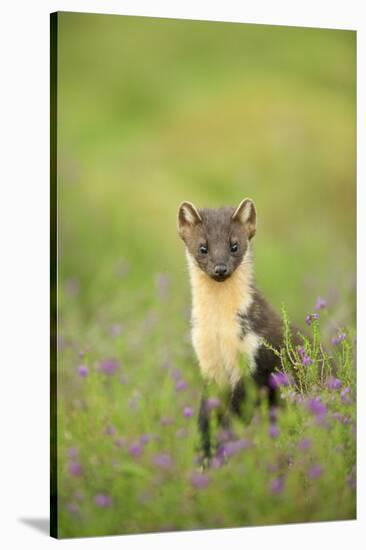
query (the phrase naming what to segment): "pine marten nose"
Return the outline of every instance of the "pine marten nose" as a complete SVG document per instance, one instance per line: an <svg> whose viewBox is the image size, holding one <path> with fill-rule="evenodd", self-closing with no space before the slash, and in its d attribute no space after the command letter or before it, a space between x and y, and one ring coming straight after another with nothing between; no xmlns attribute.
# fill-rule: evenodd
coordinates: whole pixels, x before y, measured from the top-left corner
<svg viewBox="0 0 366 550"><path fill-rule="evenodd" d="M215 274L221 277L222 276L226 275L228 270L225 264L217 264L214 269Z"/></svg>

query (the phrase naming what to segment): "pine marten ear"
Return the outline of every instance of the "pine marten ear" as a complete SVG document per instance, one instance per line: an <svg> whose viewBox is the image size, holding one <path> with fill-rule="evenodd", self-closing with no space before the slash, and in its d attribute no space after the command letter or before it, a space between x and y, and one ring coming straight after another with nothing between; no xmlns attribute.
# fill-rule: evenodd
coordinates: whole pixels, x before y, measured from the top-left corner
<svg viewBox="0 0 366 550"><path fill-rule="evenodd" d="M251 199L247 198L242 200L232 216L232 220L240 222L245 228L248 234L248 238L251 239L255 235L256 231L256 209L254 203Z"/></svg>
<svg viewBox="0 0 366 550"><path fill-rule="evenodd" d="M189 229L198 224L202 222L202 219L198 211L194 205L189 202L185 201L179 206L178 217L178 229L181 236L183 236L184 231Z"/></svg>

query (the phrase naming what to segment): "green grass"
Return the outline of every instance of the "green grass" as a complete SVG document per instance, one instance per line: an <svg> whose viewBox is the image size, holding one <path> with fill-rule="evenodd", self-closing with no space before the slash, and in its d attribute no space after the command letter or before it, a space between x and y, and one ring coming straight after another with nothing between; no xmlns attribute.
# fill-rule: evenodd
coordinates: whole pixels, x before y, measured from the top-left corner
<svg viewBox="0 0 366 550"><path fill-rule="evenodd" d="M59 450L59 536L78 536L355 518L355 492L351 482L355 463L353 342L355 322L355 32L72 14L59 15L59 122L58 126L59 320L58 386ZM197 441L196 418L202 382L189 340L189 286L183 247L176 233L176 211L181 200L191 200L199 206L237 205L246 195L254 199L258 212L258 228L254 243L256 280L268 299L278 308L284 303L291 319L303 327L306 314L312 312L317 295L327 298L328 308L321 311L320 328L323 342L335 353L342 390L330 391L315 369L318 349L312 351L314 363L309 372L316 386L308 381L308 395L318 395L327 406L327 422L318 425L312 413L285 388L277 438L270 438L266 411L258 410L250 423L234 426L239 437L250 441L250 446L231 457L223 467L208 471L209 485L199 491L192 486ZM128 447L144 433L160 437L147 442L140 458L131 457ZM171 454L172 468L163 471L153 464L153 456L163 452ZM107 358L116 358L120 367L111 377L100 371L99 364ZM171 369L178 369L189 388L177 393ZM105 510L95 505L96 494L109 494L113 504ZM348 339L333 348L328 341L345 327ZM284 480L283 492L272 495L271 484L278 477ZM309 468L320 463L324 472L316 479L309 479ZM70 460L82 465L82 475L70 475ZM308 436L312 443L309 451L299 451L298 442ZM195 412L192 418L183 417L183 407L190 405ZM77 372L82 363L90 369L84 379ZM350 386L352 402L340 392ZM173 423L162 427L161 418L172 417ZM78 450L78 457L68 457L70 448Z"/></svg>

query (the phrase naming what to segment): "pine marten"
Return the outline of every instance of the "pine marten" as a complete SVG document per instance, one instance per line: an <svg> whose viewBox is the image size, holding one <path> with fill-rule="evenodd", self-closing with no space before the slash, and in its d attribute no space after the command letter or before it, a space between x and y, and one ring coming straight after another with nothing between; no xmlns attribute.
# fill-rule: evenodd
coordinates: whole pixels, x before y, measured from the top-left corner
<svg viewBox="0 0 366 550"><path fill-rule="evenodd" d="M192 291L192 341L203 378L220 386L230 388L230 409L239 416L245 392L242 371L239 364L240 356L244 356L254 381L261 387L266 387L270 405L275 403L276 391L272 386L270 378L275 369L280 366L278 357L265 343L278 350L283 342L283 328L280 316L267 302L253 282L252 240L256 232L256 209L253 201L247 198L241 201L237 208L227 207L212 209L205 208L197 209L191 202L184 202L180 205L178 215L178 231L185 244ZM205 455L210 455L209 421L204 392L201 402L199 421L203 439L203 448Z"/></svg>

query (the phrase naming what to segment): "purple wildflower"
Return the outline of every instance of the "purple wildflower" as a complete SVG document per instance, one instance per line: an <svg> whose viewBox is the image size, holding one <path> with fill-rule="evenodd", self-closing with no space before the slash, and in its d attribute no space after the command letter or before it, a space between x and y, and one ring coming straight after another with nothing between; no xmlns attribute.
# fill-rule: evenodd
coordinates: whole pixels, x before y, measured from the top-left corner
<svg viewBox="0 0 366 550"><path fill-rule="evenodd" d="M140 436L140 442L144 445L146 444L152 439L150 435L148 434L144 434Z"/></svg>
<svg viewBox="0 0 366 550"><path fill-rule="evenodd" d="M105 374L109 375L113 375L119 367L119 363L114 359L107 359L103 361L102 361L100 365L100 370Z"/></svg>
<svg viewBox="0 0 366 550"><path fill-rule="evenodd" d="M112 501L110 496L106 494L104 494L100 493L102 494L97 494L94 499L96 505L101 508L107 508L111 506L112 505Z"/></svg>
<svg viewBox="0 0 366 550"><path fill-rule="evenodd" d="M165 426L173 424L174 421L173 421L172 417L166 416L162 417L161 416L160 423L163 426Z"/></svg>
<svg viewBox="0 0 366 550"><path fill-rule="evenodd" d="M118 447L122 447L125 443L126 442L125 438L121 437L120 437L115 440L115 445Z"/></svg>
<svg viewBox="0 0 366 550"><path fill-rule="evenodd" d="M85 377L87 376L89 371L88 372L88 367L85 365L80 365L78 368L78 372L80 376L81 377Z"/></svg>
<svg viewBox="0 0 366 550"><path fill-rule="evenodd" d="M222 455L227 457L231 456L235 454L241 450L246 449L250 444L248 440L244 439L238 439L240 440L230 441L223 445L219 450L218 457L222 456Z"/></svg>
<svg viewBox="0 0 366 550"><path fill-rule="evenodd" d="M350 404L351 402L351 397L350 395L351 391L349 386L346 386L341 392L341 399L344 404Z"/></svg>
<svg viewBox="0 0 366 550"><path fill-rule="evenodd" d="M281 386L288 386L289 384L289 379L286 373L282 372L278 372L276 373L272 373L269 382L272 389L275 389Z"/></svg>
<svg viewBox="0 0 366 550"><path fill-rule="evenodd" d="M181 379L179 379L176 383L175 387L176 391L181 391L185 390L188 386L187 382L185 380Z"/></svg>
<svg viewBox="0 0 366 550"><path fill-rule="evenodd" d="M308 366L312 365L313 361L312 360L308 355L304 355L302 359L302 365L304 366Z"/></svg>
<svg viewBox="0 0 366 550"><path fill-rule="evenodd" d="M76 514L79 513L80 509L77 503L71 502L69 503L67 503L66 506L67 510L72 514Z"/></svg>
<svg viewBox="0 0 366 550"><path fill-rule="evenodd" d="M209 398L208 398L205 404L206 405L206 409L208 412L215 409L219 408L221 403L219 398L217 397L211 397Z"/></svg>
<svg viewBox="0 0 366 550"><path fill-rule="evenodd" d="M309 470L308 474L310 479L316 479L320 477L323 474L324 470L322 466L320 465L313 465Z"/></svg>
<svg viewBox="0 0 366 550"><path fill-rule="evenodd" d="M299 441L298 446L299 450L303 451L308 450L311 446L311 440L308 438L304 438Z"/></svg>
<svg viewBox="0 0 366 550"><path fill-rule="evenodd" d="M324 308L326 307L327 303L325 299L321 297L318 296L316 302L315 306L315 310L325 309Z"/></svg>
<svg viewBox="0 0 366 550"><path fill-rule="evenodd" d="M174 368L171 372L171 376L173 379L173 380L177 381L181 379L181 371L179 369Z"/></svg>
<svg viewBox="0 0 366 550"><path fill-rule="evenodd" d="M270 492L277 495L282 493L284 486L284 478L283 476L279 476L272 480L271 484L270 485Z"/></svg>
<svg viewBox="0 0 366 550"><path fill-rule="evenodd" d="M311 398L307 400L307 406L309 411L319 418L319 417L323 418L326 414L327 410L326 405L321 401L322 400L318 397L314 398Z"/></svg>
<svg viewBox="0 0 366 550"><path fill-rule="evenodd" d="M183 427L179 428L176 432L176 436L180 438L183 438L187 436L187 432L186 428Z"/></svg>
<svg viewBox="0 0 366 550"><path fill-rule="evenodd" d="M67 452L69 458L76 458L78 455L79 454L77 449L74 447L70 447Z"/></svg>
<svg viewBox="0 0 366 550"><path fill-rule="evenodd" d="M157 466L162 469L170 469L172 465L172 459L169 453L161 453L160 454L156 454L153 458L153 463Z"/></svg>
<svg viewBox="0 0 366 550"><path fill-rule="evenodd" d="M311 325L312 321L320 318L318 313L312 313L307 315L305 320L308 325Z"/></svg>
<svg viewBox="0 0 366 550"><path fill-rule="evenodd" d="M116 431L116 428L112 425L107 425L104 431L104 434L107 435L111 435L111 436L115 435Z"/></svg>
<svg viewBox="0 0 366 550"><path fill-rule="evenodd" d="M158 273L157 275L156 273L155 283L157 291L158 296L161 300L165 300L168 297L171 284L169 275L165 273Z"/></svg>
<svg viewBox="0 0 366 550"><path fill-rule="evenodd" d="M356 473L354 467L351 472L347 477L346 479L347 483L351 489L355 489L357 484L356 481Z"/></svg>
<svg viewBox="0 0 366 550"><path fill-rule="evenodd" d="M209 478L206 474L200 472L196 472L191 475L190 479L192 486L196 489L203 489L207 487L209 483L210 479Z"/></svg>
<svg viewBox="0 0 366 550"><path fill-rule="evenodd" d="M306 352L304 348L305 347L300 347L299 346L298 351L300 357L301 363L304 366L310 366L313 362L309 355Z"/></svg>
<svg viewBox="0 0 366 550"><path fill-rule="evenodd" d="M269 436L274 439L278 437L280 432L278 426L275 424L271 424L269 428Z"/></svg>
<svg viewBox="0 0 366 550"><path fill-rule="evenodd" d="M217 434L217 439L219 443L225 443L233 438L233 432L228 428L224 429L220 429Z"/></svg>
<svg viewBox="0 0 366 550"><path fill-rule="evenodd" d="M189 418L193 416L193 408L189 406L185 406L183 410L183 415L185 418Z"/></svg>
<svg viewBox="0 0 366 550"><path fill-rule="evenodd" d="M138 458L142 453L143 449L143 447L139 442L135 441L136 442L131 443L128 450L129 450L129 454L134 458Z"/></svg>
<svg viewBox="0 0 366 550"><path fill-rule="evenodd" d="M339 379L332 376L328 377L326 382L329 390L337 390L341 388L342 384L342 383Z"/></svg>
<svg viewBox="0 0 366 550"><path fill-rule="evenodd" d="M68 465L69 474L75 477L78 477L82 475L82 467L80 463L74 461L70 461Z"/></svg>
<svg viewBox="0 0 366 550"><path fill-rule="evenodd" d="M223 465L224 461L223 457L219 456L215 456L214 458L213 456L211 463L211 467L214 469L218 469Z"/></svg>
<svg viewBox="0 0 366 550"><path fill-rule="evenodd" d="M339 344L346 339L346 333L342 332L343 333L340 333L335 337L332 338L331 343L335 346Z"/></svg>

